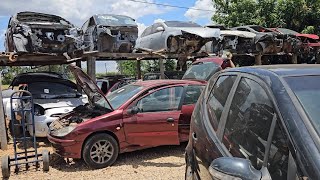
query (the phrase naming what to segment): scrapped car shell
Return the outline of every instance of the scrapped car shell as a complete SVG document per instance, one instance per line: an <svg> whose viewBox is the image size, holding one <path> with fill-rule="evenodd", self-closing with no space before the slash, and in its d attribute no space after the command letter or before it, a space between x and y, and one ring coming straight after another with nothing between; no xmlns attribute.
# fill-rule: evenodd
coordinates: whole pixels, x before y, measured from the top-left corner
<svg viewBox="0 0 320 180"><path fill-rule="evenodd" d="M242 31L234 30L221 30L220 33L221 31L221 36L237 36L245 38L253 38L257 35L251 32Z"/></svg>

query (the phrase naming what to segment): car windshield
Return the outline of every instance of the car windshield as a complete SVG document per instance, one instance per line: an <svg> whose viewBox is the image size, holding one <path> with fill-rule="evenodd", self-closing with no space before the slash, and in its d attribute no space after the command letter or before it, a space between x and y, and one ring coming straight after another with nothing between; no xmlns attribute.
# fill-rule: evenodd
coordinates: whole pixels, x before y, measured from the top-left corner
<svg viewBox="0 0 320 180"><path fill-rule="evenodd" d="M205 80L209 80L212 75L216 72L220 70L220 68L216 63L210 62L200 62L202 63L193 64L185 73L182 79L190 79Z"/></svg>
<svg viewBox="0 0 320 180"><path fill-rule="evenodd" d="M106 97L110 103L113 108L116 109L118 108L136 94L144 88L142 86L134 85L130 84L130 85L123 86L122 88L117 89L117 90L112 92L106 96Z"/></svg>
<svg viewBox="0 0 320 180"><path fill-rule="evenodd" d="M132 18L124 16L110 15L98 15L97 18L98 24L112 26L124 26L122 25L129 26L136 26L136 22Z"/></svg>
<svg viewBox="0 0 320 180"><path fill-rule="evenodd" d="M304 109L315 129L318 133L320 136L320 113L319 109L320 105L320 76L302 76L298 77L286 77L285 79L296 96L300 102L300 103Z"/></svg>
<svg viewBox="0 0 320 180"><path fill-rule="evenodd" d="M169 27L201 27L201 26L195 23L189 22L173 21L165 21L167 22L163 22Z"/></svg>

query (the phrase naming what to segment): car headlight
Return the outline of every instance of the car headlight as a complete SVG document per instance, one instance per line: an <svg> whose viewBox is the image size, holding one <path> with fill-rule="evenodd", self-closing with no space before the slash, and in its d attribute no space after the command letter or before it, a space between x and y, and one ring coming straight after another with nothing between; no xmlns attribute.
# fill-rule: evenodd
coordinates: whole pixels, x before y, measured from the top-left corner
<svg viewBox="0 0 320 180"><path fill-rule="evenodd" d="M65 127L55 130L51 131L50 134L57 137L61 137L65 136L73 131L76 127L77 126L65 126Z"/></svg>

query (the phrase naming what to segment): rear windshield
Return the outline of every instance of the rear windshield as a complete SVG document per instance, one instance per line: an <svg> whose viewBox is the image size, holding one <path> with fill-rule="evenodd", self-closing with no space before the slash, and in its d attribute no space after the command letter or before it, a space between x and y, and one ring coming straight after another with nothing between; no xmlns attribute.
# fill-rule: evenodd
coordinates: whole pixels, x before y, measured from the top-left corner
<svg viewBox="0 0 320 180"><path fill-rule="evenodd" d="M202 63L194 64L185 72L185 74L182 79L190 79L205 80L209 80L212 75L220 70L220 65L219 67L216 63L210 62L200 62Z"/></svg>
<svg viewBox="0 0 320 180"><path fill-rule="evenodd" d="M129 17L124 16L110 15L99 15L97 18L98 24L104 25L115 26L124 26L122 25L136 26L136 24L135 20Z"/></svg>
<svg viewBox="0 0 320 180"><path fill-rule="evenodd" d="M189 22L173 21L166 21L165 24L169 27L201 27L201 26L195 23Z"/></svg>
<svg viewBox="0 0 320 180"><path fill-rule="evenodd" d="M320 109L319 111L320 103L320 76L301 76L299 77L286 77L285 79L294 93L298 99L304 110L308 116L318 134L320 134Z"/></svg>
<svg viewBox="0 0 320 180"><path fill-rule="evenodd" d="M40 99L50 99L69 98L75 98L81 96L81 94L75 89L71 87L64 84L52 82L48 83L49 82L37 82L33 83L30 83L27 88L27 89L33 96L33 98Z"/></svg>

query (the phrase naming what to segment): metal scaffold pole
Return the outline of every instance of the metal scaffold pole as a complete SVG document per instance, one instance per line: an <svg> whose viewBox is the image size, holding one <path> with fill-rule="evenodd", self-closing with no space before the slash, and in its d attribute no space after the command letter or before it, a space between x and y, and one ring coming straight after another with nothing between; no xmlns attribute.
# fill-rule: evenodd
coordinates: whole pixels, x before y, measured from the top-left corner
<svg viewBox="0 0 320 180"><path fill-rule="evenodd" d="M7 150L7 135L5 119L4 110L3 102L2 91L2 87L1 89L2 83L2 71L0 71L0 130L1 136L0 140L1 144L1 149L3 150Z"/></svg>

